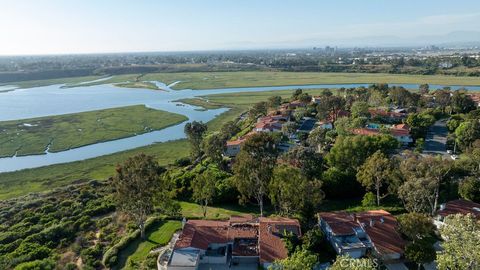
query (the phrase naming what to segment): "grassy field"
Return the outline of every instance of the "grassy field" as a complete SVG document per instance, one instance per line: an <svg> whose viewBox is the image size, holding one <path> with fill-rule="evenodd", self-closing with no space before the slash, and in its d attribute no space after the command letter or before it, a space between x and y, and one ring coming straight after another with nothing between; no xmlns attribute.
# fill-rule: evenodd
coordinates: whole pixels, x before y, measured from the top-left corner
<svg viewBox="0 0 480 270"><path fill-rule="evenodd" d="M207 72L185 73L160 73L146 74L142 79L149 80L159 80L168 84L177 81L182 81L174 86L175 89L206 89L219 88L242 87L265 86L299 85L314 84L331 84L354 83L407 83L420 84L424 83L446 85L480 85L480 77L460 77L436 75L418 75L357 73L329 73L307 72L265 72Z"/></svg>
<svg viewBox="0 0 480 270"><path fill-rule="evenodd" d="M146 239L147 240L143 241L139 238L129 245L126 249L122 250L119 254L119 267L128 270L132 270L137 269L129 265L131 264L127 262L129 261L139 264L144 261L151 250L156 247L166 245L170 240L175 232L181 229L181 221L170 221L172 220L158 223L150 230L146 232Z"/></svg>
<svg viewBox="0 0 480 270"><path fill-rule="evenodd" d="M235 215L250 214L254 214L258 212L258 207L250 205L243 207L237 205L227 206L223 205L221 208L213 206L208 207L207 212L207 219L228 219L230 216ZM201 206L197 204L193 203L185 202L180 202L181 207L182 211L182 215L188 219L199 219L203 218Z"/></svg>
<svg viewBox="0 0 480 270"><path fill-rule="evenodd" d="M175 102L180 102L191 105L200 107L206 110L211 109L217 109L223 107L223 105L222 104L218 104L213 102L208 102L210 101L200 98L187 98L183 99L175 100Z"/></svg>
<svg viewBox="0 0 480 270"><path fill-rule="evenodd" d="M174 141L164 142L103 156L85 160L62 164L58 164L37 168L5 173L0 173L0 199L6 199L27 194L31 192L41 192L49 190L76 182L93 179L102 180L112 176L116 165L124 161L129 157L142 153L155 156L161 165L167 165L173 163L176 159L188 156L189 152L189 145L186 140L176 140ZM245 107L240 106L233 108L207 123L209 132L217 131L225 122L236 119L243 112Z"/></svg>
<svg viewBox="0 0 480 270"><path fill-rule="evenodd" d="M265 101L272 96L281 96L283 100L291 97L293 93L293 89L291 90L268 91L260 92L243 92L235 93L219 94L203 96L202 97L215 104L234 105L239 105L244 106L251 105L256 102ZM318 95L324 90L322 89L304 89L303 91L313 96Z"/></svg>
<svg viewBox="0 0 480 270"><path fill-rule="evenodd" d="M84 77L75 77L65 78L53 79L39 80L25 81L17 82L1 83L0 85L15 85L19 87L20 88L27 88L45 86L59 84L77 84L83 82L91 81L99 79L105 76L86 76Z"/></svg>
<svg viewBox="0 0 480 270"><path fill-rule="evenodd" d="M176 89L206 89L236 87L271 86L294 85L319 84L374 83L405 83L420 84L424 83L446 85L480 85L480 77L463 77L439 75L419 75L397 74L371 73L333 73L311 72L285 72L263 71L249 71L245 72L195 72L161 73L135 74L117 75L105 81L82 84L77 83L98 79L102 77L98 76L81 77L46 80L29 81L8 83L10 85L17 85L22 88L65 83L70 87L95 85L102 84L113 84L117 83L160 80L168 85L176 81L182 81L173 87Z"/></svg>
<svg viewBox="0 0 480 270"><path fill-rule="evenodd" d="M144 133L154 130L159 130L164 128L187 120L185 116L168 112L151 109L142 105L117 108L46 117L0 122L2 129L0 133L0 156L13 156L17 151L17 155L43 154L48 145L50 145L49 152L56 152L99 142L112 140Z"/></svg>
<svg viewBox="0 0 480 270"><path fill-rule="evenodd" d="M129 157L142 153L155 156L161 165L165 165L173 163L178 158L188 156L189 151L188 144L185 140L178 140L168 142L155 144L130 150L85 160L62 164L58 164L37 168L5 173L0 174L0 199L6 199L27 194L31 192L41 192L50 190L76 182L92 179L103 180L114 174L116 165L123 162Z"/></svg>

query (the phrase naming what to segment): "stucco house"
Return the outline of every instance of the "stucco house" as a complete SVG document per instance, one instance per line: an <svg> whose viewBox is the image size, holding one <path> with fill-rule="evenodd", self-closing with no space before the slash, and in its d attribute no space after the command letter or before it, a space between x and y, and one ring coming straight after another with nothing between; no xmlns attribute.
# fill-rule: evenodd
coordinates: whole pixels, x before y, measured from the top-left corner
<svg viewBox="0 0 480 270"><path fill-rule="evenodd" d="M339 255L348 255L354 258L359 258L365 256L368 252L385 262L394 261L399 259L404 255L405 242L402 238L397 230L398 224L395 217L388 212L383 210L374 210L358 213L334 212L323 212L318 214L319 222L320 227L325 234L327 239L335 250Z"/></svg>
<svg viewBox="0 0 480 270"><path fill-rule="evenodd" d="M300 225L298 220L278 217L272 218L257 218L248 215L244 216L232 217L226 221L200 220L190 220L184 223L182 231L174 246L173 252L170 256L167 267L168 270L195 270L200 268L207 269L210 265L213 269L222 266L243 265L248 268L257 269L259 264L266 269L270 265L276 260L282 259L287 257L287 251L282 239L285 232L291 232L297 235L301 235Z"/></svg>

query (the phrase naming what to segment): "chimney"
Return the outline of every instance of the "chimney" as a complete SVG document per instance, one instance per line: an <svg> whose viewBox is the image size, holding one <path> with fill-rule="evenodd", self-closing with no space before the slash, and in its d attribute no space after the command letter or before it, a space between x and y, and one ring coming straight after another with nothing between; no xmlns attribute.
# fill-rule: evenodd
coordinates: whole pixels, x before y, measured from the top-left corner
<svg viewBox="0 0 480 270"><path fill-rule="evenodd" d="M272 232L272 226L269 224L267 228L268 229L268 233L271 234Z"/></svg>
<svg viewBox="0 0 480 270"><path fill-rule="evenodd" d="M182 222L182 229L183 229L187 221L185 217L183 217Z"/></svg>
<svg viewBox="0 0 480 270"><path fill-rule="evenodd" d="M371 217L370 222L370 227L373 227L375 223L375 222Z"/></svg>
<svg viewBox="0 0 480 270"><path fill-rule="evenodd" d="M445 204L445 203L441 204L440 205L440 210L444 210L446 205Z"/></svg>

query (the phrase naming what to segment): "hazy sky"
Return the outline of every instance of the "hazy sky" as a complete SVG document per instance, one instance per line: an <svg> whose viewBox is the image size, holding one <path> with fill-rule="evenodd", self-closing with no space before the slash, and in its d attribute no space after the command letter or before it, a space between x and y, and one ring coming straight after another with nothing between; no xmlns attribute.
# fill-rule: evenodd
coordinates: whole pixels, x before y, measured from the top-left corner
<svg viewBox="0 0 480 270"><path fill-rule="evenodd" d="M375 36L397 36L403 38L426 35L441 35L456 31L480 31L480 0L474 0L262 0L0 0L0 54L42 54L143 51L165 51L309 46L311 44L323 44L339 40Z"/></svg>

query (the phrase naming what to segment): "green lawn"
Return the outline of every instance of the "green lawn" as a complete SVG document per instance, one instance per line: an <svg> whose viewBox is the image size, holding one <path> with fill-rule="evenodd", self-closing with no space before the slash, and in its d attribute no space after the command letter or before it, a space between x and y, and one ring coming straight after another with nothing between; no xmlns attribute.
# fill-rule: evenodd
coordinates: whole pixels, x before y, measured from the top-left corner
<svg viewBox="0 0 480 270"><path fill-rule="evenodd" d="M157 224L153 226L150 230L146 232L146 240L142 241L140 238L134 241L126 248L119 253L119 261L118 268L129 269L136 269L135 267L129 266L132 264L127 261L132 261L133 264L137 263L139 264L144 261L149 253L152 249L157 247L166 245L170 240L175 232L181 229L181 221L165 221Z"/></svg>
<svg viewBox="0 0 480 270"><path fill-rule="evenodd" d="M220 207L212 206L208 207L207 212L207 219L228 219L230 216L235 215L258 213L258 207L250 205L243 207L238 205L234 205L230 206L223 205L220 209ZM199 219L203 218L202 210L200 205L194 203L186 202L179 202L182 210L182 215L188 219Z"/></svg>
<svg viewBox="0 0 480 270"><path fill-rule="evenodd" d="M182 115L172 113L148 108L142 105L117 108L46 117L0 122L2 129L0 132L0 156L13 156L16 152L19 156L24 155L43 154L50 143L49 152L57 152L100 142L133 136L155 130L159 130L182 122L189 119Z"/></svg>

